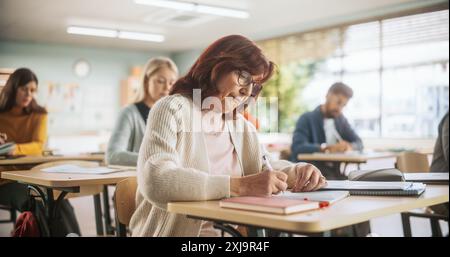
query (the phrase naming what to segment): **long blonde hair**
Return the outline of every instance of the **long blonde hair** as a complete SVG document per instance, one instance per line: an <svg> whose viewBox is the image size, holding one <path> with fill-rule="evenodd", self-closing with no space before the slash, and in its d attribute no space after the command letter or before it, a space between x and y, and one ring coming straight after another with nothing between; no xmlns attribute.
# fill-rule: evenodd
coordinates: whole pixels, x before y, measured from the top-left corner
<svg viewBox="0 0 450 257"><path fill-rule="evenodd" d="M166 67L170 69L174 72L175 72L178 78L178 69L176 65L170 58L164 57L154 57L149 60L144 67L141 77L140 81L140 85L137 91L135 102L140 102L144 100L148 91L147 87L148 87L147 83L150 77L154 75L160 68Z"/></svg>

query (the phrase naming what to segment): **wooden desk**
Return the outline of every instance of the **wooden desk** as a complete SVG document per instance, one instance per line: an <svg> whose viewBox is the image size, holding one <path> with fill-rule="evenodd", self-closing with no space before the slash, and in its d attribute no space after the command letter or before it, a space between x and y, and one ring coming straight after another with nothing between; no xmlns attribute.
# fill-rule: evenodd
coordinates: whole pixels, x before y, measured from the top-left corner
<svg viewBox="0 0 450 257"><path fill-rule="evenodd" d="M375 152L373 153L320 153L304 154L300 154L297 156L298 160L303 161L325 161L336 162L357 163L365 163L369 160L374 159L393 158L397 157L398 153L388 152Z"/></svg>
<svg viewBox="0 0 450 257"><path fill-rule="evenodd" d="M35 185L52 188L79 188L84 186L99 185L115 184L120 181L127 178L136 176L136 171L123 171L106 174L97 175L75 174L47 173L40 170L23 170L21 171L7 171L1 173L1 178L17 181L26 184Z"/></svg>
<svg viewBox="0 0 450 257"><path fill-rule="evenodd" d="M79 161L90 161L103 162L105 157L104 154L84 154L82 155L60 155L38 156L29 156L21 157L13 159L0 159L0 166L9 165L37 165L43 163L57 161L66 161L70 160L74 161L78 160Z"/></svg>
<svg viewBox="0 0 450 257"><path fill-rule="evenodd" d="M136 176L136 171L124 171L107 174L97 175L73 174L63 174L47 173L37 169L33 170L7 171L1 173L1 178L12 180L28 185L30 189L41 198L44 202L45 211L48 224L52 222L60 201L62 201L68 193L77 193L83 191L83 189L99 186L104 186L116 183L127 178ZM99 195L94 196L94 205L96 216L97 234L102 235L103 233L103 229L101 221L102 215ZM44 235L52 235L51 229L48 225L45 230ZM58 197L54 197L53 190L58 190L62 192ZM109 213L109 205L105 205L105 213ZM110 221L105 221L105 227L107 227ZM41 187L45 189L46 192L42 192Z"/></svg>
<svg viewBox="0 0 450 257"><path fill-rule="evenodd" d="M449 189L448 185L429 185L424 193L419 197L351 196L338 202L333 205L323 209L295 214L287 215L280 215L223 208L219 207L219 201L187 202L176 202L168 204L168 211L174 213L187 215L193 218L210 220L221 223L223 222L227 223L251 226L261 228L267 228L290 233L312 233L325 232L337 228L355 224L369 220L373 218L403 212L414 209L442 203L449 201Z"/></svg>
<svg viewBox="0 0 450 257"><path fill-rule="evenodd" d="M360 169L360 164L365 163L369 160L377 159L392 158L397 157L398 153L390 152L382 152L360 153L350 153L322 153L300 154L296 156L299 161L310 161L327 162L331 162L344 163L344 167L341 173L345 174L345 171L349 163L353 163L357 164L358 169Z"/></svg>
<svg viewBox="0 0 450 257"><path fill-rule="evenodd" d="M63 161L94 161L100 163L104 163L104 154L81 154L79 155L56 155L34 156L27 156L11 159L0 159L0 174L4 171L13 170L25 170L30 169L34 166L41 164L50 162ZM106 185L103 188L103 202L106 210L109 206L109 202L108 189ZM106 227L107 231L112 231L111 220L109 212L105 212ZM80 188L79 195L99 190L92 186L90 188L86 187ZM97 202L100 198L100 196L94 193L94 201ZM103 228L97 230L102 233ZM99 210L100 214L101 216L101 210Z"/></svg>

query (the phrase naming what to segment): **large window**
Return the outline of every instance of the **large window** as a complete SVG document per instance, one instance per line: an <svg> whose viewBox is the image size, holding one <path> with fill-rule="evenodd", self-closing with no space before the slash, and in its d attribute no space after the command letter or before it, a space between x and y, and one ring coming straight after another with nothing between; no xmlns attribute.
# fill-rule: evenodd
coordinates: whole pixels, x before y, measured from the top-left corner
<svg viewBox="0 0 450 257"><path fill-rule="evenodd" d="M280 71L264 90L266 96L278 96L280 101L292 101L279 106L280 111L278 128L283 132L292 132L297 118L301 113L311 110L324 101L327 90L332 83L342 81L354 89L354 97L349 103L344 112L348 119L362 137L428 138L436 136L438 122L449 109L449 10L438 11L385 19L311 32L260 42L258 43L278 65Z"/></svg>

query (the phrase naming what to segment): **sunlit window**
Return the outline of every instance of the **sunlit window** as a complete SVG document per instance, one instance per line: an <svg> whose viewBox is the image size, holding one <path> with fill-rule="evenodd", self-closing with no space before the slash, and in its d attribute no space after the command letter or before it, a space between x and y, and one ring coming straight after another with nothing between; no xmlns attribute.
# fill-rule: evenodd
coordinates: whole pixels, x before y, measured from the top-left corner
<svg viewBox="0 0 450 257"><path fill-rule="evenodd" d="M341 81L352 87L355 95L345 110L345 115L361 136L366 137L409 138L429 138L437 136L437 127L440 120L449 109L449 10L438 11L386 19L328 29L260 42L261 47L277 62L281 71L268 85L262 93L275 92L270 87L285 88L277 93L280 101L284 101L286 87L290 95L295 94L293 103L286 103L280 107L280 115L279 128L281 132L292 132L297 118L304 112L312 110L324 101L327 90L334 82Z"/></svg>

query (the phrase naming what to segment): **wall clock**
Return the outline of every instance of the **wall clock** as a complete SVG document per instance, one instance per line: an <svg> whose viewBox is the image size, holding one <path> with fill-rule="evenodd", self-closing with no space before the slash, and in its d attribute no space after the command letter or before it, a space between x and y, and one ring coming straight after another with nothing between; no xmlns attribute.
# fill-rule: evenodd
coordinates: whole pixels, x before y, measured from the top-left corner
<svg viewBox="0 0 450 257"><path fill-rule="evenodd" d="M90 72L90 65L86 60L82 59L81 59L79 60L78 60L74 63L73 70L76 76L83 78L88 76Z"/></svg>

